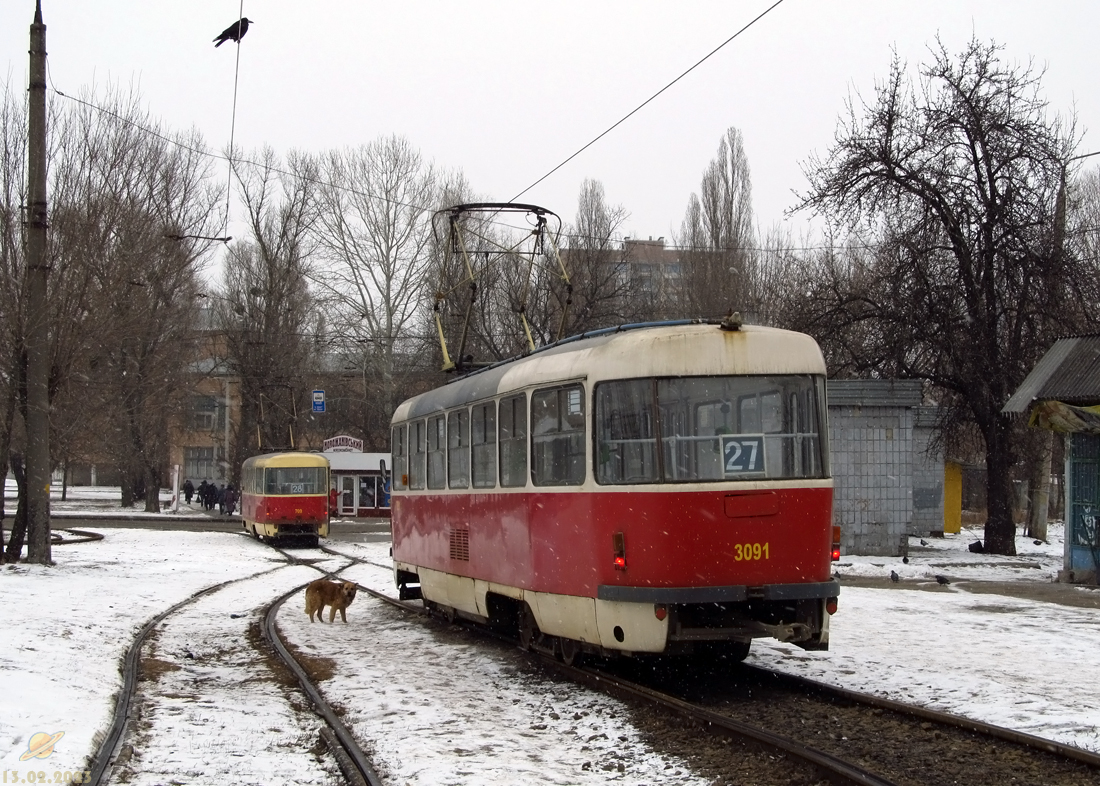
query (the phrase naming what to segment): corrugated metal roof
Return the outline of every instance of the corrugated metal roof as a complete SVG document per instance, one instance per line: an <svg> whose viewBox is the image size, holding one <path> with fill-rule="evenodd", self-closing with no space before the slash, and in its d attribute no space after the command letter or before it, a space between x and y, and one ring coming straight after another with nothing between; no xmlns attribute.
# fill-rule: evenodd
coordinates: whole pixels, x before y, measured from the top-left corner
<svg viewBox="0 0 1100 786"><path fill-rule="evenodd" d="M848 380L827 380L827 398L829 406L878 406L919 407L922 401L922 381L915 380L856 379Z"/></svg>
<svg viewBox="0 0 1100 786"><path fill-rule="evenodd" d="M1086 335L1059 339L1044 355L1010 398L1001 411L1005 413L1026 413L1035 400L1055 400L1076 405L1094 404L1100 401L1100 335Z"/></svg>

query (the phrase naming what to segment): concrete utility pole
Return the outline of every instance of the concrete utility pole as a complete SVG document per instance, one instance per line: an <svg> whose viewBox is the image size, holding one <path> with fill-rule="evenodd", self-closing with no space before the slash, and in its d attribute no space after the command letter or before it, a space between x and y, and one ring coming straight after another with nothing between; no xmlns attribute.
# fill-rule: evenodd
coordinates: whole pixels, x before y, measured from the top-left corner
<svg viewBox="0 0 1100 786"><path fill-rule="evenodd" d="M27 356L27 449L26 453L28 529L28 561L46 564L52 562L49 499L50 468L48 375L49 345L47 295L48 269L46 237L47 229L46 150L46 27L42 21L41 0L36 0L36 12L30 31L30 63L28 131L28 202L25 220L27 250L25 340Z"/></svg>

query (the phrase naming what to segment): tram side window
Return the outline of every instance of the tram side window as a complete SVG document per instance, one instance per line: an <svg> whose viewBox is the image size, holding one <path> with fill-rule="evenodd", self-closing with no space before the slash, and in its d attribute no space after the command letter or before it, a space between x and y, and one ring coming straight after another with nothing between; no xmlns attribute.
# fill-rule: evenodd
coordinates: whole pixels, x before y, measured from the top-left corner
<svg viewBox="0 0 1100 786"><path fill-rule="evenodd" d="M469 412L466 408L449 412L448 419L448 450L447 454L448 468L448 480L450 488L468 488L470 475L470 426Z"/></svg>
<svg viewBox="0 0 1100 786"><path fill-rule="evenodd" d="M526 485L527 479L527 413L526 394L521 394L500 400L499 411L500 465L500 478L502 487L521 487Z"/></svg>
<svg viewBox="0 0 1100 786"><path fill-rule="evenodd" d="M392 484L393 488L400 490L405 489L405 481L407 477L407 462L408 456L406 436L407 432L405 424L392 428L391 450L393 463Z"/></svg>
<svg viewBox="0 0 1100 786"><path fill-rule="evenodd" d="M585 444L584 435L585 419L583 386L573 385L565 387L539 390L532 393L532 475L534 484L539 486L560 485L578 485L584 482L585 474Z"/></svg>
<svg viewBox="0 0 1100 786"><path fill-rule="evenodd" d="M596 460L597 482L604 484L652 483L657 481L657 443L654 425L653 379L642 379L603 383L596 387Z"/></svg>
<svg viewBox="0 0 1100 786"><path fill-rule="evenodd" d="M445 463L446 449L446 442L445 419L442 414L428 419L427 424L427 487L431 489L441 489L446 487Z"/></svg>
<svg viewBox="0 0 1100 786"><path fill-rule="evenodd" d="M492 488L496 486L496 406L495 401L473 407L471 418L472 470L473 487L478 488Z"/></svg>
<svg viewBox="0 0 1100 786"><path fill-rule="evenodd" d="M426 423L423 419L409 423L409 489L423 489L425 485L426 431Z"/></svg>

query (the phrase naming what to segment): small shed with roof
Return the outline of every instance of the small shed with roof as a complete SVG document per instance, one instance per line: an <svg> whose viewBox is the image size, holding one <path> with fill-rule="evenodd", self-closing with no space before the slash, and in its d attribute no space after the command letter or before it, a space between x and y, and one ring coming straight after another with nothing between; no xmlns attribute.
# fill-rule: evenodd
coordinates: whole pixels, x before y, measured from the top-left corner
<svg viewBox="0 0 1100 786"><path fill-rule="evenodd" d="M1072 582L1096 582L1100 571L1100 439L1100 333L1058 339L1031 371L1003 408L1004 414L1029 415L1029 425L1063 434L1065 441L1065 499L1066 523L1063 579Z"/></svg>

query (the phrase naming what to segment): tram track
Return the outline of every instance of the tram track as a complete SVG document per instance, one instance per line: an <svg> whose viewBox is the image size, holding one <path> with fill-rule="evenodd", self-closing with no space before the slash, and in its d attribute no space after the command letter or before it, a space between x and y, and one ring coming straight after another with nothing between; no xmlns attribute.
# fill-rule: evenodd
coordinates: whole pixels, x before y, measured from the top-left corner
<svg viewBox="0 0 1100 786"><path fill-rule="evenodd" d="M657 683L629 679L606 668L573 668L544 653L535 653L541 661L574 681L680 715L707 732L740 738L782 752L783 757L800 760L835 783L924 785L981 782L1077 786L1100 782L1100 755L1036 736L955 715L864 694L744 664L723 671L739 688L695 685L695 690L714 690L709 700L691 696L692 688L672 691ZM397 607L423 614L423 607L368 589L371 595ZM875 732L861 739L844 733L854 715ZM787 695L785 708L765 719L760 709L774 704L779 687ZM385 570L389 567L329 549L331 553ZM496 638L516 641L478 626L474 629ZM807 722L815 715L822 717L824 725ZM762 696L762 686L770 682L773 688ZM879 741L893 735L892 743ZM444 614L443 621L454 621Z"/></svg>
<svg viewBox="0 0 1100 786"><path fill-rule="evenodd" d="M953 727L1034 750L1077 761L1095 769L1100 779L1100 755L1084 749L1015 730L956 715L830 685L799 676L742 663L741 669L756 671L770 679L789 682L802 691L811 691L834 697L839 700L862 704L875 708L910 716L920 720Z"/></svg>
<svg viewBox="0 0 1100 786"><path fill-rule="evenodd" d="M764 729L740 722L612 675L576 666L568 666L546 654L530 651L537 659L573 680L595 690L614 694L621 698L642 702L672 712L696 722L709 733L728 736L800 764L816 773L824 774L832 783L854 786L894 786L893 783L840 758L789 739ZM426 615L427 611L408 602L362 586L361 590L382 601L409 612ZM322 551L381 568L388 567L323 547ZM500 640L515 641L501 634L478 627L474 629ZM448 617L445 621L454 622L454 617Z"/></svg>
<svg viewBox="0 0 1100 786"><path fill-rule="evenodd" d="M140 629L128 648L122 662L122 685L116 698L112 719L95 752L90 759L89 776L84 782L98 785L109 783L118 767L129 762L134 752L124 743L132 733L137 720L135 711L138 684L142 678L143 651L151 641L154 633L175 614L231 586L273 574L290 567L298 566L310 568L327 577L337 575L360 560L333 553L349 562L333 571L328 571L312 563L317 561L300 557L275 546L270 546L286 560L283 564L201 589L154 616ZM326 724L320 731L321 739L332 755L344 776L352 786L381 786L382 782L373 769L369 760L306 671L290 652L278 633L276 616L283 603L306 586L308 582L294 587L263 607L261 613L263 634L272 651L297 679L298 685L316 715Z"/></svg>
<svg viewBox="0 0 1100 786"><path fill-rule="evenodd" d="M936 711L882 700L852 691L839 690L807 680L786 680L786 676L745 665L696 673L685 679L687 686L670 687L667 676L649 679L639 687L643 696L653 692L655 701L674 709L684 702L681 714L710 725L712 714L780 735L795 745L804 745L857 766L861 770L899 786L934 786L961 783L1009 783L1042 786L1091 786L1100 780L1100 757L1080 749ZM592 669L594 679L622 688L621 663Z"/></svg>

